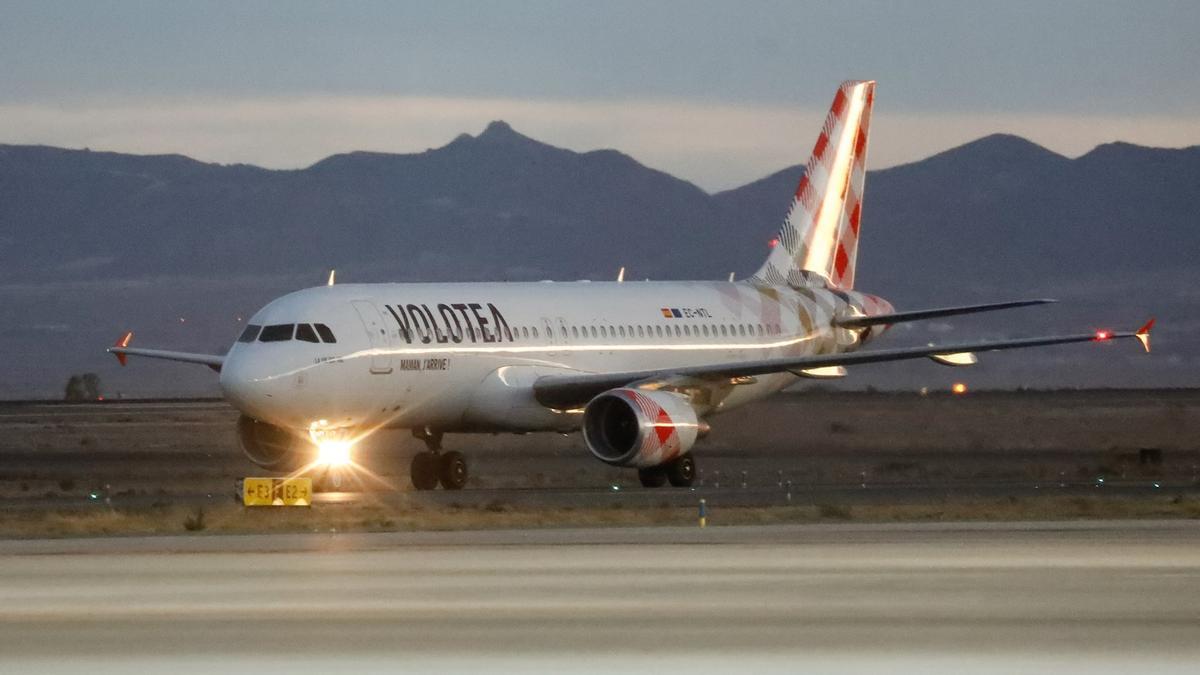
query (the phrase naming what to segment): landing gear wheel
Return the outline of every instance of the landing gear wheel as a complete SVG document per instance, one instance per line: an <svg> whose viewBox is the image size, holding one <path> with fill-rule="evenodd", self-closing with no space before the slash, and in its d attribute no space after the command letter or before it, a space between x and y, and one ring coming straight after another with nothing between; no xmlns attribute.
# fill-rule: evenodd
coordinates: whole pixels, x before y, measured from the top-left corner
<svg viewBox="0 0 1200 675"><path fill-rule="evenodd" d="M431 452L419 452L413 458L410 469L411 480L414 487L418 490L431 490L436 487L439 475L439 457Z"/></svg>
<svg viewBox="0 0 1200 675"><path fill-rule="evenodd" d="M441 455L439 459L440 467L440 481L443 488L447 490L461 490L468 481L468 468L466 460L462 453L455 451L449 451Z"/></svg>
<svg viewBox="0 0 1200 675"><path fill-rule="evenodd" d="M667 480L667 476L666 472L662 466L657 466L637 470L642 487L653 488L663 487Z"/></svg>
<svg viewBox="0 0 1200 675"><path fill-rule="evenodd" d="M665 468L665 474L671 485L675 487L688 487L692 486L696 475L696 469L694 459L689 455L684 455L667 464Z"/></svg>

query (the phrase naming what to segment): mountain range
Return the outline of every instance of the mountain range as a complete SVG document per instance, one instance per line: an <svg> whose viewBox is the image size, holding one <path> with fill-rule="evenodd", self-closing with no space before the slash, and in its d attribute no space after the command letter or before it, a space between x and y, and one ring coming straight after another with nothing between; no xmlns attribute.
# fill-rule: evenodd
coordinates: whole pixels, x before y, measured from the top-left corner
<svg viewBox="0 0 1200 675"><path fill-rule="evenodd" d="M143 364L118 372L101 351L122 329L135 328L138 343L209 352L227 347L241 320L279 292L320 283L330 267L345 281L607 279L624 265L630 278L680 279L742 277L756 270L787 209L803 166L790 167L737 189L711 194L614 150L576 152L546 145L495 121L477 136L464 134L442 147L412 154L354 152L332 156L301 170L203 163L180 155L144 156L38 146L0 145L0 352L0 398L54 395L72 372L99 371L110 390L132 395L215 393L211 374L169 364ZM1200 245L1200 147L1166 150L1113 142L1071 159L1014 136L992 135L914 163L869 172L856 285L908 307L1050 295L1064 301L1047 316L1028 311L896 330L898 342L1037 333L1102 320L1131 324L1157 311L1166 355L1149 361L1128 353L1075 353L1056 349L1035 358L996 356L971 376L989 386L1195 384L1200 370L1200 352L1189 337L1200 326L1195 259ZM940 383L952 375L908 367L884 367L856 381L891 388Z"/></svg>

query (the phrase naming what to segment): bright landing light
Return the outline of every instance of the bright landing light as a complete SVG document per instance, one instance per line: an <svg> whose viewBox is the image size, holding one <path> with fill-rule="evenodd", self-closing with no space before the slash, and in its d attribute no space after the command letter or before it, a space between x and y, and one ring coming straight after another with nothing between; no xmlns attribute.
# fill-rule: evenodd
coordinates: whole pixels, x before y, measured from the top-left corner
<svg viewBox="0 0 1200 675"><path fill-rule="evenodd" d="M352 463L351 453L352 445L350 442L342 441L325 441L318 444L317 463L323 465L334 467L348 465Z"/></svg>

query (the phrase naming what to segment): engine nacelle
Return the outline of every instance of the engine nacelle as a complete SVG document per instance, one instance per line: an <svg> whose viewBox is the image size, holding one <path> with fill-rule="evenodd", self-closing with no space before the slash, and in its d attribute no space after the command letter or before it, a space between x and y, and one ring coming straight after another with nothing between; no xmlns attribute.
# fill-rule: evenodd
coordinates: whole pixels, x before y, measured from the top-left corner
<svg viewBox="0 0 1200 675"><path fill-rule="evenodd" d="M595 458L614 466L646 468L661 465L689 452L697 439L707 428L698 418L696 412L685 396L669 392L619 388L602 393L589 402L584 412L583 427L585 441Z"/></svg>
<svg viewBox="0 0 1200 675"><path fill-rule="evenodd" d="M275 471L290 471L300 468L313 459L315 453L313 445L302 437L291 431L243 415L238 419L237 429L239 441L245 455L251 462L264 469Z"/></svg>

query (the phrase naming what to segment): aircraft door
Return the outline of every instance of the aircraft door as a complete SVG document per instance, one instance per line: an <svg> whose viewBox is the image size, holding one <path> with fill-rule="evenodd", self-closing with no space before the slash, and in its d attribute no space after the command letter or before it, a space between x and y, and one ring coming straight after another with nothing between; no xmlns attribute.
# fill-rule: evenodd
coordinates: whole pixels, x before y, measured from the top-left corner
<svg viewBox="0 0 1200 675"><path fill-rule="evenodd" d="M351 302L363 325L369 340L370 346L373 352L370 358L370 372L374 374L386 374L392 372L392 358L389 351L391 344L382 316L376 307L371 302L363 300L356 300Z"/></svg>

